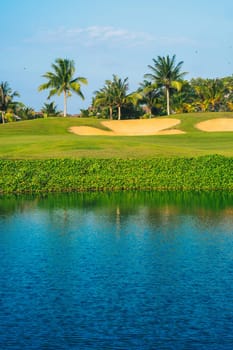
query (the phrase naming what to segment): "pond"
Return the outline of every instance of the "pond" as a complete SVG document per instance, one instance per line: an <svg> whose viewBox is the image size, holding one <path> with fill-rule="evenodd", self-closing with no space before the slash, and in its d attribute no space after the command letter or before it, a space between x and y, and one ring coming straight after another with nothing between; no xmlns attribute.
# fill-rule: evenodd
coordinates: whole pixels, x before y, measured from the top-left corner
<svg viewBox="0 0 233 350"><path fill-rule="evenodd" d="M95 194L68 194L40 196L5 196L0 199L0 348L5 350L12 349L216 349L233 349L233 194L219 193L136 193Z"/></svg>

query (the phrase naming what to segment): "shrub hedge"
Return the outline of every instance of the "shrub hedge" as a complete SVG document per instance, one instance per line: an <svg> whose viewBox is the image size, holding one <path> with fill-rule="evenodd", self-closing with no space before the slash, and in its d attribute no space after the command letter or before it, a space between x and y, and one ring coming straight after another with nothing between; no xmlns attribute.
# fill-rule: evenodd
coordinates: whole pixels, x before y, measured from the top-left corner
<svg viewBox="0 0 233 350"><path fill-rule="evenodd" d="M233 191L233 158L216 155L207 156L188 158L164 158L142 159L62 159L36 160L0 160L0 193L31 193L54 192L62 192L107 191L138 190L157 190L206 191Z"/></svg>

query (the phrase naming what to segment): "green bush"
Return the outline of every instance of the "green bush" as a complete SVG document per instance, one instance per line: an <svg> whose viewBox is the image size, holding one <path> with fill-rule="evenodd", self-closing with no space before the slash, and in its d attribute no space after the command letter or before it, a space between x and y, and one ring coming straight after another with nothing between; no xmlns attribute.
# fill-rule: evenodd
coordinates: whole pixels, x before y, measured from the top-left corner
<svg viewBox="0 0 233 350"><path fill-rule="evenodd" d="M217 155L192 158L156 158L143 160L131 159L81 159L77 160L67 159L33 160L0 160L0 193L34 193L38 192L105 191L140 190L165 190L194 191L233 191L233 158L229 158Z"/></svg>

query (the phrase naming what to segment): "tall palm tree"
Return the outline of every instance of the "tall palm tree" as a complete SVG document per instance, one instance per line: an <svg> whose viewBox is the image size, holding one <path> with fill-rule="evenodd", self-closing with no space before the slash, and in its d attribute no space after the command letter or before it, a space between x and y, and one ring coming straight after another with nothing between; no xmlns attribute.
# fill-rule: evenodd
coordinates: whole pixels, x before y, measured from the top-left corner
<svg viewBox="0 0 233 350"><path fill-rule="evenodd" d="M83 77L78 77L74 78L75 69L75 65L73 60L57 58L53 64L52 63L53 72L47 72L42 76L47 79L47 83L41 84L38 89L40 91L50 89L50 93L49 94L48 99L56 94L59 96L63 93L64 99L64 118L67 114L67 97L72 95L71 91L75 92L78 96L84 99L84 96L81 90L81 84L87 84L87 79Z"/></svg>
<svg viewBox="0 0 233 350"><path fill-rule="evenodd" d="M1 82L0 87L0 110L2 119L2 123L6 122L4 117L5 113L9 108L13 108L14 107L14 103L13 101L14 97L18 97L20 96L18 92L16 91L12 91L12 90L9 85L8 82L4 81L6 82Z"/></svg>
<svg viewBox="0 0 233 350"><path fill-rule="evenodd" d="M167 55L166 57L157 56L157 59L153 59L154 66L148 64L148 68L153 72L151 73L143 75L149 79L153 82L158 84L158 86L165 88L167 105L167 115L170 115L170 94L172 87L179 91L182 86L182 80L186 73L187 72L181 72L181 68L183 64L183 60L176 64L176 54L171 57Z"/></svg>

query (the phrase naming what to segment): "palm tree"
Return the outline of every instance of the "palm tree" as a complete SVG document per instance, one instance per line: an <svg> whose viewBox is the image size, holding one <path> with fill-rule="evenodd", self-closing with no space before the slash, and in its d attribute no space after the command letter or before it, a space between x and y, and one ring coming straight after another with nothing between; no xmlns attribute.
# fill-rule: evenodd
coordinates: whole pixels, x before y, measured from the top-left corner
<svg viewBox="0 0 233 350"><path fill-rule="evenodd" d="M78 96L84 99L84 96L81 90L81 84L87 84L87 79L83 77L78 77L74 78L75 69L75 65L73 60L57 58L53 64L52 63L53 72L47 72L42 76L47 79L47 83L40 85L38 89L40 91L50 89L50 93L49 94L48 99L56 94L59 96L63 93L64 99L64 118L67 114L67 97L72 96L71 91L75 92Z"/></svg>
<svg viewBox="0 0 233 350"><path fill-rule="evenodd" d="M156 83L149 82L148 80L144 80L141 84L140 82L140 86L138 90L142 97L142 103L146 105L146 106L151 119L152 116L152 110L155 105L159 103L159 98L161 94L161 92Z"/></svg>
<svg viewBox="0 0 233 350"><path fill-rule="evenodd" d="M2 115L2 123L5 123L5 119L4 117L5 113L9 108L13 108L14 107L14 103L13 101L14 97L18 97L20 96L18 92L16 91L12 91L12 90L9 85L8 82L1 82L0 87L0 111Z"/></svg>
<svg viewBox="0 0 233 350"><path fill-rule="evenodd" d="M141 94L135 92L127 95L128 87L128 78L122 79L117 76L118 75L113 75L113 80L105 80L105 86L100 90L95 92L96 95L94 99L94 106L109 107L110 119L114 118L113 117L113 108L116 107L117 111L118 120L122 119L121 118L121 108L129 103L131 103L135 105L140 98L141 98Z"/></svg>
<svg viewBox="0 0 233 350"><path fill-rule="evenodd" d="M227 98L229 91L224 83L224 79L206 79L199 78L191 80L191 84L195 92L196 96L196 100L194 103L198 110L205 111L220 111L225 109L227 104L226 105Z"/></svg>
<svg viewBox="0 0 233 350"><path fill-rule="evenodd" d="M118 120L122 119L121 118L121 107L128 102L127 97L127 92L129 87L128 84L128 77L124 79L123 80L116 75L113 75L112 88L112 92L114 101L117 107L118 113Z"/></svg>
<svg viewBox="0 0 233 350"><path fill-rule="evenodd" d="M109 109L109 118L112 119L113 119L113 108L115 104L113 90L112 81L106 79L104 87L98 91L95 92L95 96L93 104L94 104L94 106L106 107L106 105Z"/></svg>
<svg viewBox="0 0 233 350"><path fill-rule="evenodd" d="M55 116L59 114L60 113L57 109L57 104L56 106L54 101L50 103L44 103L43 108L42 106L41 112L44 113L45 116Z"/></svg>
<svg viewBox="0 0 233 350"><path fill-rule="evenodd" d="M195 102L196 98L196 94L194 89L192 85L186 80L185 79L182 83L182 91L178 92L174 92L171 97L171 103L173 107L173 111L176 113L188 113L195 112L196 110L196 104Z"/></svg>
<svg viewBox="0 0 233 350"><path fill-rule="evenodd" d="M122 119L121 118L121 108L128 103L133 103L131 104L136 105L138 101L142 98L141 94L137 92L132 92L134 93L127 94L127 92L129 88L128 81L128 77L124 79L123 80L116 75L113 75L112 88L112 92L111 92L116 106L118 111L118 120Z"/></svg>
<svg viewBox="0 0 233 350"><path fill-rule="evenodd" d="M153 59L154 65L148 65L148 68L153 72L144 75L145 78L149 78L152 82L157 83L159 87L164 87L166 93L167 111L167 115L170 115L170 93L173 87L174 88L179 91L182 86L182 80L186 72L181 72L181 68L184 61L180 61L177 65L175 61L177 56L173 55L172 57L167 56L165 57L158 56L157 59Z"/></svg>

